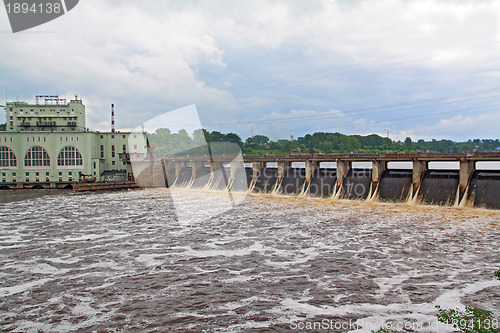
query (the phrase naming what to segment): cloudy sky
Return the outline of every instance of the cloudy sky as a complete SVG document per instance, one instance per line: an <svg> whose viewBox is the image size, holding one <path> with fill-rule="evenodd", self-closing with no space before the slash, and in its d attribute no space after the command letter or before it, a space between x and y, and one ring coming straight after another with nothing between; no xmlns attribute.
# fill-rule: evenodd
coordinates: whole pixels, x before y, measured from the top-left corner
<svg viewBox="0 0 500 333"><path fill-rule="evenodd" d="M274 139L296 137L317 131L340 132L350 134L390 133L393 139L441 139L498 138L500 131L500 1L398 1L392 0L356 1L311 1L297 0L275 1L241 1L223 0L205 1L177 0L167 1L149 0L141 1L81 0L75 8L60 18L30 30L12 34L4 6L0 15L0 104L5 104L5 91L9 100L33 102L37 94L57 94L69 99L78 93L87 107L87 125L94 130L109 130L109 105L115 102L118 128L133 128L163 113L192 104L196 105L202 124L210 130L239 133L244 139L252 134L265 134Z"/></svg>

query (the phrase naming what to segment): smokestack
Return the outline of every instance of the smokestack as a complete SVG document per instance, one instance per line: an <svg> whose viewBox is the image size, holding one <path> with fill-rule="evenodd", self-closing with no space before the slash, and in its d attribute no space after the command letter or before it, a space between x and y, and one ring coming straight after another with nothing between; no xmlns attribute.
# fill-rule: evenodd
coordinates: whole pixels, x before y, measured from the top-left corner
<svg viewBox="0 0 500 333"><path fill-rule="evenodd" d="M114 104L111 104L111 132L115 132L115 119L114 108Z"/></svg>

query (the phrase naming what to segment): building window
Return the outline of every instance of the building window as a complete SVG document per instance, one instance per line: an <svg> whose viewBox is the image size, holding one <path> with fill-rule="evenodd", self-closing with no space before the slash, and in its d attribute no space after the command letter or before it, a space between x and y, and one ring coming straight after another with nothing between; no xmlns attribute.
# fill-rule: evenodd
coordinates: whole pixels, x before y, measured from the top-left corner
<svg viewBox="0 0 500 333"><path fill-rule="evenodd" d="M115 161L112 161L112 165L115 165Z"/></svg>
<svg viewBox="0 0 500 333"><path fill-rule="evenodd" d="M31 148L30 148L26 154L25 157L24 161L24 165L27 167L38 166L50 166L50 159L48 154L45 149L39 146L35 146Z"/></svg>
<svg viewBox="0 0 500 333"><path fill-rule="evenodd" d="M100 135L100 139L103 139L103 135Z"/></svg>
<svg viewBox="0 0 500 333"><path fill-rule="evenodd" d="M96 169L96 162L93 163L93 168Z"/></svg>
<svg viewBox="0 0 500 333"><path fill-rule="evenodd" d="M100 153L102 159L103 157L104 159L104 146L102 145L101 144L100 149L101 155Z"/></svg>
<svg viewBox="0 0 500 333"><path fill-rule="evenodd" d="M114 135L111 135L111 139L114 139Z"/></svg>
<svg viewBox="0 0 500 333"><path fill-rule="evenodd" d="M125 139L127 137L124 135L122 135L122 138Z"/></svg>
<svg viewBox="0 0 500 333"><path fill-rule="evenodd" d="M113 145L111 146L112 154L112 158L116 157L115 156L115 145Z"/></svg>
<svg viewBox="0 0 500 333"><path fill-rule="evenodd" d="M126 145L123 145L123 151L125 154L126 150Z"/></svg>
<svg viewBox="0 0 500 333"><path fill-rule="evenodd" d="M17 162L16 157L12 150L10 148L6 147L0 147L0 166L3 167L13 167L17 166Z"/></svg>
<svg viewBox="0 0 500 333"><path fill-rule="evenodd" d="M58 156L57 162L58 166L68 166L83 165L83 160L82 156L78 150L74 147L70 146L66 146L61 151Z"/></svg>

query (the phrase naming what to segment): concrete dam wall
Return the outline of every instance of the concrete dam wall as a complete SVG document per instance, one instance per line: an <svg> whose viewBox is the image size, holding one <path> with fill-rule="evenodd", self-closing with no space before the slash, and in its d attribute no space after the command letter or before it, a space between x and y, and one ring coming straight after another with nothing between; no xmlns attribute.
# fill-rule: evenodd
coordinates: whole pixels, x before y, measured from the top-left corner
<svg viewBox="0 0 500 333"><path fill-rule="evenodd" d="M378 193L378 197L379 201L405 202L409 200L410 196L412 194L412 170L390 169L386 169L383 173L379 184Z"/></svg>
<svg viewBox="0 0 500 333"><path fill-rule="evenodd" d="M334 194L335 188L337 181L337 170L332 168L327 168L323 169L321 168L317 168L314 173L308 188L308 194L312 196L329 197Z"/></svg>
<svg viewBox="0 0 500 333"><path fill-rule="evenodd" d="M460 194L458 194L459 182L459 170L426 170L421 183L418 194L418 198L421 203L441 205L452 205Z"/></svg>
<svg viewBox="0 0 500 333"><path fill-rule="evenodd" d="M376 158L356 155L342 158L330 159L328 155L317 159L293 156L281 157L252 157L237 166L223 159L209 161L199 160L162 160L149 163L135 178L139 186L160 186L215 190L248 191L254 193L266 193L357 200L389 202L405 202L413 204L423 204L500 209L500 170L476 170L476 161L500 161L500 153L492 155L457 155L450 154L413 157L405 154L403 161L412 162L412 168L404 169L388 168L388 162L401 160L401 155ZM429 169L429 161L456 161L460 169ZM360 161L371 162L371 167L362 168L352 164ZM336 167L323 167L321 162L336 162ZM294 162L298 162L306 167L297 167Z"/></svg>
<svg viewBox="0 0 500 333"><path fill-rule="evenodd" d="M494 170L476 170L472 174L467 195L468 201L471 205L494 209L500 209L499 201L500 191L500 171Z"/></svg>

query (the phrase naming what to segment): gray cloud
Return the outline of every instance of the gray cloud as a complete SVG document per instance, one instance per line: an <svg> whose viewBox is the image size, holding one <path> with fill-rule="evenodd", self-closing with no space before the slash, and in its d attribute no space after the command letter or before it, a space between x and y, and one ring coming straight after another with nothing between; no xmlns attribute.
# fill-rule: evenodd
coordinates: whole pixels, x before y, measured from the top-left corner
<svg viewBox="0 0 500 333"><path fill-rule="evenodd" d="M249 122L266 118L271 114L292 115L301 109L315 114L334 109L348 114L352 110L495 87L498 83L500 41L498 28L500 5L496 2L447 2L437 1L415 2L372 1L368 2L324 1L310 3L302 1L162 1L122 2L85 0L67 14L42 26L15 35L4 33L0 35L3 50L0 59L0 88L7 88L11 97L32 101L36 93L57 93L68 96L81 92L87 106L89 127L107 129L109 104L113 102L117 105L118 125L129 128L169 110L195 103L204 123L239 122L233 129L247 136ZM344 132L381 133L383 126L391 127L395 133L408 133L416 139L420 136L449 137L460 139L478 135L496 135L490 131L468 131L447 120L459 114L444 114L440 116L395 120L431 112L439 113L450 109L435 106L425 110L410 110L392 113L371 113L355 116L337 130ZM262 125L263 134L286 135L332 128L329 123L304 118L302 122ZM486 116L488 111L477 110L476 127L500 126L499 118ZM1 31L9 30L7 15L0 15ZM475 106L480 102L464 102L455 106L461 108ZM464 120L472 115L463 111Z"/></svg>

